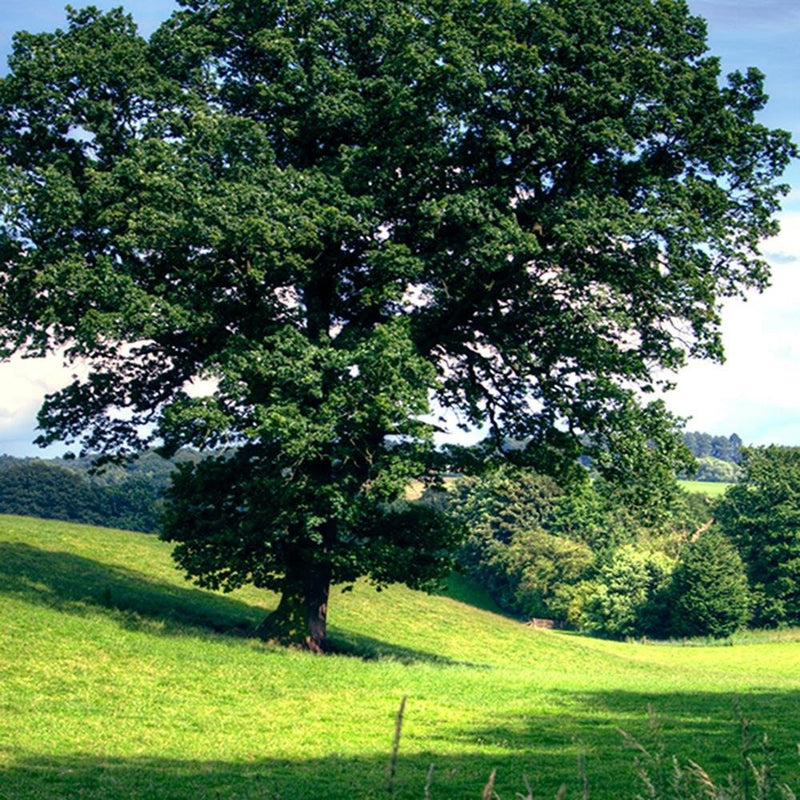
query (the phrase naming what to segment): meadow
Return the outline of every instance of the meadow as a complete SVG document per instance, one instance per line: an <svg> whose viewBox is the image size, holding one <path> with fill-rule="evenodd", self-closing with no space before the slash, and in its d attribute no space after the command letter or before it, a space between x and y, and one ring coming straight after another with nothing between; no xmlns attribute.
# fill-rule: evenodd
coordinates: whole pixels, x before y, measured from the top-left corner
<svg viewBox="0 0 800 800"><path fill-rule="evenodd" d="M727 489L735 484L724 482L696 481L695 480L681 480L677 482L685 491L700 493L714 499L723 495Z"/></svg>
<svg viewBox="0 0 800 800"><path fill-rule="evenodd" d="M430 596L396 586L379 593L365 584L330 598L330 632L338 654L324 657L268 646L249 635L277 598L249 587L226 596L198 589L186 582L170 561L170 546L146 535L22 517L0 517L0 799L58 798L259 798L263 800L381 798L479 798L491 772L496 769L494 791L504 800L527 795L526 778L534 798L553 798L564 784L567 797L630 798L645 794L621 729L650 750L654 770L671 770L670 758L698 761L716 783L742 776L742 719L750 720L754 749L766 735L775 773L797 791L800 784L800 641L797 632L745 637L726 646L604 641L566 632L539 630L494 612L490 601L456 578L445 595ZM406 698L393 779L388 776L398 709Z"/></svg>

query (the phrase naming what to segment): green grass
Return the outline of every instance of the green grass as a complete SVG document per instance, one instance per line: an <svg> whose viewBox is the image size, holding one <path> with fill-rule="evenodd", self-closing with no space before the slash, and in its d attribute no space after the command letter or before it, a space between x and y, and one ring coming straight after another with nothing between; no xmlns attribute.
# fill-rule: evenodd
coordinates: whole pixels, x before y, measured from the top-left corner
<svg viewBox="0 0 800 800"><path fill-rule="evenodd" d="M407 696L393 797L476 798L496 767L495 791L505 800L523 791L526 775L536 798L553 798L563 782L570 798L582 796L579 759L585 764L591 798L627 798L637 794L632 753L623 746L620 727L639 739L648 736L648 706L659 716L665 748L680 758L698 760L718 782L739 768L737 704L769 737L779 775L797 790L800 731L800 643L788 633L732 647L651 646L603 641L566 633L536 630L463 601L487 601L458 579L447 596L429 597L397 586L378 594L365 584L330 599L331 636L342 654L323 658L267 646L249 637L249 631L275 603L274 597L250 588L228 596L201 591L188 584L172 566L167 545L145 535L16 517L0 517L0 799L34 798L206 798L313 799L388 798L387 768L398 704ZM435 765L430 788L425 789L430 764Z"/></svg>
<svg viewBox="0 0 800 800"><path fill-rule="evenodd" d="M691 480L682 480L678 482L681 487L687 491L703 494L711 498L717 498L724 494L727 489L734 484L725 482L697 481Z"/></svg>

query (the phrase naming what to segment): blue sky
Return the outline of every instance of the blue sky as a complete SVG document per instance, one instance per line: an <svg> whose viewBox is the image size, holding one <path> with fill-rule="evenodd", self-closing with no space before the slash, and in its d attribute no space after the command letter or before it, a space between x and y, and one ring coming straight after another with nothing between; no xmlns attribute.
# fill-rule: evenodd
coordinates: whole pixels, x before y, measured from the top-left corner
<svg viewBox="0 0 800 800"><path fill-rule="evenodd" d="M763 294L749 297L746 302L732 301L723 310L723 332L727 356L726 364L690 363L678 376L678 388L666 397L668 405L679 415L690 418L686 428L717 434L738 433L747 444L776 444L800 445L800 162L793 163L784 177L791 188L780 217L782 234L764 244L764 251L773 268L772 286ZM800 0L689 0L690 9L708 21L710 51L721 58L724 73L757 65L765 74L770 103L760 119L766 124L791 131L796 142L800 142ZM29 455L42 453L31 445L36 412L44 394L68 382L70 373L52 362L25 362L0 365L0 454ZM0 62L4 66L15 30L43 31L64 25L65 16L63 0L0 0ZM122 5L132 14L143 34L148 35L177 5L169 0L93 0L92 4L104 9ZM76 7L89 4L73 0Z"/></svg>

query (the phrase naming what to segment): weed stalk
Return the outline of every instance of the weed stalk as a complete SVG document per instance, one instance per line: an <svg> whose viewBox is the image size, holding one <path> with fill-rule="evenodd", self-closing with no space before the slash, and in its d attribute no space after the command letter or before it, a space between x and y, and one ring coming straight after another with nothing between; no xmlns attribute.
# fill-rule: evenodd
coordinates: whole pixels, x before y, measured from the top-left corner
<svg viewBox="0 0 800 800"><path fill-rule="evenodd" d="M407 695L403 695L396 717L394 737L391 755L389 762L389 771L387 789L387 793L390 800L395 797L395 779L397 767L400 742L402 731L403 718Z"/></svg>

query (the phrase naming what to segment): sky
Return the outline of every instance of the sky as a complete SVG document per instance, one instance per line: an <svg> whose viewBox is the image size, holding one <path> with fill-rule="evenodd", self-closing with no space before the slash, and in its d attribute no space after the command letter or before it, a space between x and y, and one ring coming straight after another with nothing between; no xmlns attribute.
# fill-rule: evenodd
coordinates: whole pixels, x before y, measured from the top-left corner
<svg viewBox="0 0 800 800"><path fill-rule="evenodd" d="M726 360L722 365L699 361L688 364L677 376L677 388L664 397L670 410L687 419L686 428L725 436L736 433L748 444L800 445L800 162L793 162L783 178L791 187L780 214L781 234L763 243L763 251L772 268L771 286L762 294L752 294L744 301L730 300L723 310L722 321ZM800 0L688 0L691 11L707 20L709 51L721 59L723 73L755 66L767 75L765 84L770 100L759 120L770 127L788 130L800 144ZM36 413L44 396L69 382L71 372L53 361L17 361L0 365L0 452L18 456L59 454L64 448L42 450L33 446ZM0 70L4 71L14 31L46 31L65 25L64 0L0 0ZM142 34L148 36L177 6L170 0L92 0L91 4L106 9L122 5L133 15ZM90 4L73 0L76 7Z"/></svg>

